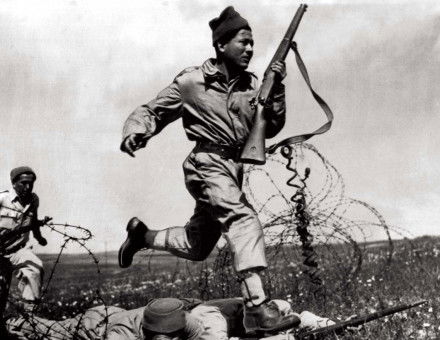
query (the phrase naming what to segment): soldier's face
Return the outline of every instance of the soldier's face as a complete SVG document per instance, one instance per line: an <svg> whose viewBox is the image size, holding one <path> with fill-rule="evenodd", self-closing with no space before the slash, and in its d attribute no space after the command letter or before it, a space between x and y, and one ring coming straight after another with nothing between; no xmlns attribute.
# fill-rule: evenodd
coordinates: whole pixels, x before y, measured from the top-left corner
<svg viewBox="0 0 440 340"><path fill-rule="evenodd" d="M253 47L254 43L251 30L245 29L240 29L237 33L232 39L223 45L219 45L219 50L222 52L224 60L231 65L236 68L244 70L248 67L250 61L253 55Z"/></svg>
<svg viewBox="0 0 440 340"><path fill-rule="evenodd" d="M34 180L32 176L26 175L21 175L18 180L13 183L13 187L17 195L20 199L24 200L28 199L31 195L33 190Z"/></svg>

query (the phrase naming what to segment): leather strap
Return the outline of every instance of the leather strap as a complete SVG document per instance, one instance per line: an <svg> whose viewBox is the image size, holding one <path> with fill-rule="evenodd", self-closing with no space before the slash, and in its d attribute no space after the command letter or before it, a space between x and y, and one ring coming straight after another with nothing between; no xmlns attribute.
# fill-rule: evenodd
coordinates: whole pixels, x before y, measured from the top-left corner
<svg viewBox="0 0 440 340"><path fill-rule="evenodd" d="M283 140L266 148L266 152L270 154L274 153L278 148L291 144L300 143L305 141L318 134L322 134L328 131L332 124L334 116L330 108L324 100L316 93L312 87L308 73L304 63L298 51L296 43L292 41L291 47L295 54L297 65L314 98L318 103L326 115L327 119L327 122L319 128L313 132L295 136L290 137Z"/></svg>

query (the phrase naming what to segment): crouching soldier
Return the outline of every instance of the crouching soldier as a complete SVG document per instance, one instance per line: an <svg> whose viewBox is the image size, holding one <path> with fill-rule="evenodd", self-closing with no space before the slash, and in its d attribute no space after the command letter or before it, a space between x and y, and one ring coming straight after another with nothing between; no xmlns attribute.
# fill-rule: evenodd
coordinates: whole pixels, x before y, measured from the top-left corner
<svg viewBox="0 0 440 340"><path fill-rule="evenodd" d="M33 192L33 186L36 179L36 174L30 167L22 166L12 170L10 174L13 190L0 192L0 314L1 321L7 300L12 274L15 270L18 281L18 285L23 301L22 307L29 313L40 299L43 274L43 265L41 260L32 252L31 247L28 243L30 230L39 244L45 246L47 242L40 232L40 227L50 220L47 216L42 220L38 220L37 213L40 198Z"/></svg>

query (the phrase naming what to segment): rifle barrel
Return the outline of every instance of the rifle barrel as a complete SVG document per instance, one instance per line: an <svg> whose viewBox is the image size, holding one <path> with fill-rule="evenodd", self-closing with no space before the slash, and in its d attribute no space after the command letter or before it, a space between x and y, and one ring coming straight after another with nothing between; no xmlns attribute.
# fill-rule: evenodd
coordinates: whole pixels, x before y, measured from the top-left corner
<svg viewBox="0 0 440 340"><path fill-rule="evenodd" d="M334 333L345 329L349 327L355 327L363 325L368 322L390 315L412 308L413 308L426 303L428 300L422 300L415 303L402 305L397 306L388 308L369 314L357 317L353 319L345 321L326 327L321 328L311 331L299 334L298 338L301 339L312 338L317 335Z"/></svg>
<svg viewBox="0 0 440 340"><path fill-rule="evenodd" d="M301 4L297 11L284 36L268 66L265 73L269 71L272 64L276 61L281 60L285 60L288 53L294 36L298 28L300 22L303 16L307 9L307 4Z"/></svg>

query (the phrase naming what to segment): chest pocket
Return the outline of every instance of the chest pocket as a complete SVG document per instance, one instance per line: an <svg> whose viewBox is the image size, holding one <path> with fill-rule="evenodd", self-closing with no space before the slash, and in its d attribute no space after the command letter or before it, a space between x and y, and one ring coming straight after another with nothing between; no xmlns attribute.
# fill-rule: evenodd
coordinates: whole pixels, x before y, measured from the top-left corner
<svg viewBox="0 0 440 340"><path fill-rule="evenodd" d="M255 91L246 91L242 92L238 91L231 94L229 101L229 109L230 113L236 116L244 126L248 129L252 126L254 114L255 112L251 104L253 100L255 95Z"/></svg>
<svg viewBox="0 0 440 340"><path fill-rule="evenodd" d="M23 215L23 213L19 211L17 211L17 209L13 207L4 206L0 208L0 226L4 228L8 228L8 227L12 228L16 226L21 220Z"/></svg>

